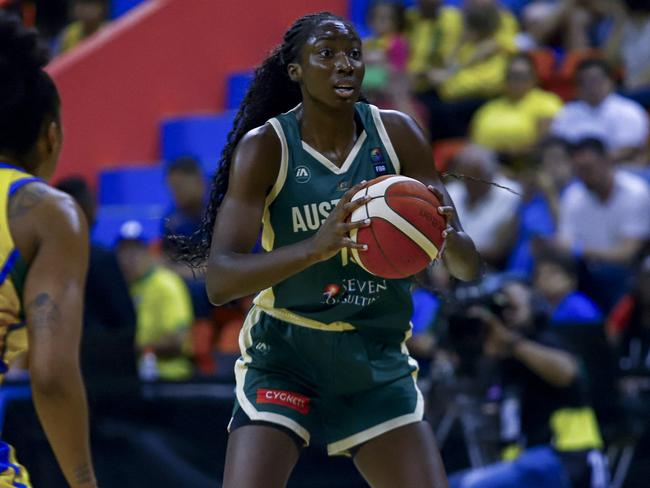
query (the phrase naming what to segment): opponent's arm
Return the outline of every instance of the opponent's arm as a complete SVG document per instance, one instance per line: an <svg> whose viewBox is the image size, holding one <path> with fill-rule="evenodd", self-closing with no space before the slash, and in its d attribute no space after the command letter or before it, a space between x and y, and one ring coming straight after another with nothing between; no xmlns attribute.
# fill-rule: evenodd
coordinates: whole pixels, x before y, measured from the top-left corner
<svg viewBox="0 0 650 488"><path fill-rule="evenodd" d="M464 281L470 281L479 278L481 266L481 259L471 238L464 232L454 208L453 203L442 182L435 167L431 147L425 135L418 125L408 116L399 112L386 110L382 112L382 119L399 158L402 167L401 174L418 180L428 186L436 195L443 205L439 210L447 219L448 227L445 233L445 249L442 257L443 261L453 276Z"/></svg>
<svg viewBox="0 0 650 488"><path fill-rule="evenodd" d="M276 180L281 158L281 145L271 125L266 125L247 134L239 144L232 161L228 190L222 203L215 223L206 279L206 285L209 298L215 305L223 304L274 285L318 262L326 260L335 255L344 247L362 249L361 245L353 243L348 236L350 230L367 224L360 223L346 223L346 219L354 210L368 201L362 198L350 204L351 197L363 186L357 185L346 193L314 236L295 244L279 248L267 253L252 254L251 251L257 240L260 231L266 197Z"/></svg>
<svg viewBox="0 0 650 488"><path fill-rule="evenodd" d="M34 402L37 413L60 466L70 486L88 488L96 486L89 445L87 404L79 364L79 350L82 322L82 307L88 259L88 232L85 217L71 198L41 183L30 183L12 198L12 208L21 209L20 204L30 201L31 205L23 206L22 219L29 222L36 245L24 288L26 323L29 336L29 368Z"/></svg>

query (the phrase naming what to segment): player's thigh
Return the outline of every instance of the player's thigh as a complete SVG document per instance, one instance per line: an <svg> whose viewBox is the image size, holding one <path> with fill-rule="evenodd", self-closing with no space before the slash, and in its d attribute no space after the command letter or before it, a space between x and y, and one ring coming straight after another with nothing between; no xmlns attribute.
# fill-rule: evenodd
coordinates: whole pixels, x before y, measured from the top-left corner
<svg viewBox="0 0 650 488"><path fill-rule="evenodd" d="M286 485L292 470L299 459L299 451L294 439L288 434L272 426L260 425L247 425L236 429L230 434L227 449L223 484L223 488L280 488Z"/></svg>
<svg viewBox="0 0 650 488"><path fill-rule="evenodd" d="M403 426L385 433L369 441L361 446L354 457L354 462L357 468L369 484L374 488L390 488L400 486L412 488L447 488L447 482L444 469L432 431L428 423L422 421Z"/></svg>

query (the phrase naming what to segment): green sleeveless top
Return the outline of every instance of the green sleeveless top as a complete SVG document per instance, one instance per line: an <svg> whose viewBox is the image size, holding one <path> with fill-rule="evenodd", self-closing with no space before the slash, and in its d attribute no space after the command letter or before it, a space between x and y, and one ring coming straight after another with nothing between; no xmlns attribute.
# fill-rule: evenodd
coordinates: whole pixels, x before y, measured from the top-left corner
<svg viewBox="0 0 650 488"><path fill-rule="evenodd" d="M400 163L382 122L378 107L359 102L356 106L356 121L363 126L363 130L343 165L339 168L301 139L300 128L294 109L269 121L277 133L282 145L281 167L275 184L267 197L263 219L262 245L266 251L296 243L313 236L345 192L359 182L388 174L400 174ZM262 292L255 298L255 304L269 315L300 326L333 331L358 330L380 340L402 342L410 330L409 322L412 311L409 280L388 280L370 274L353 262L347 249L326 261L318 263Z"/></svg>

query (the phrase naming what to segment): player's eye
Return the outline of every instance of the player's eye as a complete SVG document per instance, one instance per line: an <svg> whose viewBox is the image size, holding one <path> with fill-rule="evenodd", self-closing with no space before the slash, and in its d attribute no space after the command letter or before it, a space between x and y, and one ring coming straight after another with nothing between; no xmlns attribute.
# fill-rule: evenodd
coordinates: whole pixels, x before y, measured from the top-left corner
<svg viewBox="0 0 650 488"><path fill-rule="evenodd" d="M361 50L357 48L356 48L349 52L350 59L351 58L357 60L361 59L362 55Z"/></svg>
<svg viewBox="0 0 650 488"><path fill-rule="evenodd" d="M332 57L333 53L332 49L326 48L319 50L319 53L322 57L327 58Z"/></svg>

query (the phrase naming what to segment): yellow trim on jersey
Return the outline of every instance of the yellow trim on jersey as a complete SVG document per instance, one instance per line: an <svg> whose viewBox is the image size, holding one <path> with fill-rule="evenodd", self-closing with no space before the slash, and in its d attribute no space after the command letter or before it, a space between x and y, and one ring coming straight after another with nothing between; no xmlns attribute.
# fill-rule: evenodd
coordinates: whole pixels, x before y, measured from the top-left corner
<svg viewBox="0 0 650 488"><path fill-rule="evenodd" d="M19 485L15 484L17 483L28 488L32 488L28 471L17 460L14 448L6 443L0 441L1 449L3 450L8 449L8 454L7 458L0 460L0 464L4 468L0 473L0 488L14 488Z"/></svg>
<svg viewBox="0 0 650 488"><path fill-rule="evenodd" d="M286 309L275 308L274 305L275 298L272 288L267 288L258 294L254 301L255 306L267 314L279 320L303 327L325 331L338 332L357 330L354 326L348 322L338 321L329 323L325 323L304 317Z"/></svg>
<svg viewBox="0 0 650 488"><path fill-rule="evenodd" d="M281 143L281 165L275 183L266 199L262 221L263 225L262 236L262 246L267 252L273 249L275 237L274 231L271 224L270 213L270 205L277 197L285 184L288 170L288 161L289 157L287 141L281 123L275 118L269 120L269 122L276 132Z"/></svg>

